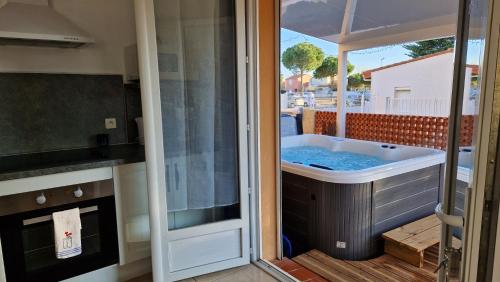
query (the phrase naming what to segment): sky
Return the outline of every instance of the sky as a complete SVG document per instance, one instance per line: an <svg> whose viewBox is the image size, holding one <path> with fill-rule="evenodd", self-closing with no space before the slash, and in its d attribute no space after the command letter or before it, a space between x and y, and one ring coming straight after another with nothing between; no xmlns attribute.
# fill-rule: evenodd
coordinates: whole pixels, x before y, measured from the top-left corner
<svg viewBox="0 0 500 282"><path fill-rule="evenodd" d="M367 70L411 59L410 57L405 54L409 51L402 47L402 45L392 45L390 46L386 46L350 52L348 54L348 61L355 66L353 73L358 73ZM305 41L313 44L321 48L327 57L329 55L338 56L338 49L337 44L313 37L282 28L281 31L281 54L288 48L294 45ZM469 46L469 56L468 63L477 64L479 59L479 44L473 44ZM292 72L288 70L281 63L281 73L286 77L291 76Z"/></svg>

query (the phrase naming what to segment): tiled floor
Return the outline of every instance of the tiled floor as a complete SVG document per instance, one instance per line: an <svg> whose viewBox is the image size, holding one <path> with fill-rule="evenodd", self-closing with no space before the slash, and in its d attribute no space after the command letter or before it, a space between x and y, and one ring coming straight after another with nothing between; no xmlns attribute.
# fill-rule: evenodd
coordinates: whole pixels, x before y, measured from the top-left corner
<svg viewBox="0 0 500 282"><path fill-rule="evenodd" d="M325 282L327 281L317 274L304 267L296 262L285 257L282 261L278 260L272 261L273 264L294 277L300 281L305 282Z"/></svg>
<svg viewBox="0 0 500 282"><path fill-rule="evenodd" d="M251 264L249 265L235 268L223 271L213 273L184 280L181 282L244 282L248 281L263 282L274 282L278 280L276 280L268 274L259 268ZM128 281L129 282L153 282L151 274Z"/></svg>

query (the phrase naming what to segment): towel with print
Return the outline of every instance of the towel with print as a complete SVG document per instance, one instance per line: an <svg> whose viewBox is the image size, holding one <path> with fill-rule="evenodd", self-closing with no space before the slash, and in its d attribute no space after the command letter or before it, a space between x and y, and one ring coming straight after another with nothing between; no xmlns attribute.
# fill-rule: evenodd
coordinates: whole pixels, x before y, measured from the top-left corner
<svg viewBox="0 0 500 282"><path fill-rule="evenodd" d="M80 212L78 207L73 209L53 213L54 230L55 240L55 247L56 257L59 259L64 259L76 256L82 254L81 235L81 227Z"/></svg>

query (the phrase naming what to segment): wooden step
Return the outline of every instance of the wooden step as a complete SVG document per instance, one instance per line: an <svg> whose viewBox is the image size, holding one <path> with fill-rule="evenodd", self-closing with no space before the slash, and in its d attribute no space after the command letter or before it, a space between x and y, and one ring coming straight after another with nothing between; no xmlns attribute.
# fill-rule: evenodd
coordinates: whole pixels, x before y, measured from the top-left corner
<svg viewBox="0 0 500 282"><path fill-rule="evenodd" d="M425 250L440 243L441 237L441 223L436 215L432 215L387 232L382 235L385 241L384 246L384 252L421 268L424 264L424 254ZM453 247L460 247L460 240L453 238Z"/></svg>
<svg viewBox="0 0 500 282"><path fill-rule="evenodd" d="M441 226L441 221L434 215L432 215L421 219L405 225L384 233L383 233L382 237L385 239L389 239L398 242L400 242L424 232L430 229ZM431 245L433 245L439 242L439 238L438 240Z"/></svg>

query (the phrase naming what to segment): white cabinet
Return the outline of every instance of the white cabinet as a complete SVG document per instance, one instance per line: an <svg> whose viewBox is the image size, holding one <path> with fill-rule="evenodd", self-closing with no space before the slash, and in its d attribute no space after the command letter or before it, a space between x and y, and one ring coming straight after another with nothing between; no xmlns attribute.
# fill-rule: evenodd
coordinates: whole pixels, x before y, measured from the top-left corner
<svg viewBox="0 0 500 282"><path fill-rule="evenodd" d="M148 199L147 185L146 164L143 162L117 166L113 168L113 172L117 218L118 235L120 258L120 265L127 264L150 256L150 235L149 222Z"/></svg>

